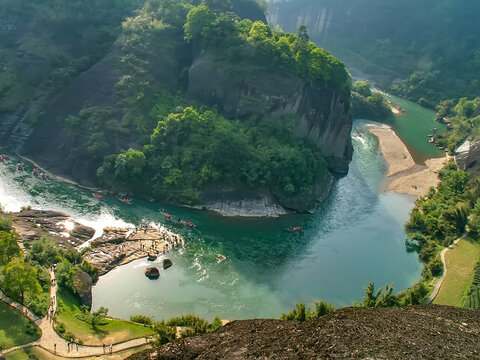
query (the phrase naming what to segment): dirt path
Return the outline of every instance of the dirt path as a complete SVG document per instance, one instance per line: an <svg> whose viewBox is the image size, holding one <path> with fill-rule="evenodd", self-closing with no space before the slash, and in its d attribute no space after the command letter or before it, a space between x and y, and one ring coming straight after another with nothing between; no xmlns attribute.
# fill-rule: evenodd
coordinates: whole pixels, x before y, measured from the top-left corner
<svg viewBox="0 0 480 360"><path fill-rule="evenodd" d="M436 284L432 293L424 303L428 304L432 303L438 294L439 291L447 274L447 268L446 264L445 257L446 252L454 247L461 239L465 238L468 234L466 231L462 236L457 239L449 246L441 251L440 255L442 263L443 263L443 274L438 280Z"/></svg>
<svg viewBox="0 0 480 360"><path fill-rule="evenodd" d="M57 334L53 327L53 320L48 316L41 318L34 314L24 306L15 302L10 299L0 290L0 299L11 306L19 310L37 325L41 329L42 333L41 337L37 341L3 350L0 354L4 355L13 351L33 346L38 346L56 355L66 358L77 358L95 356L99 356L105 354L114 353L144 345L149 341L145 338L139 338L116 344L103 348L103 346L88 346L71 344ZM54 311L56 311L57 303L56 298L57 286L55 280L55 285L51 286L50 294L52 301ZM50 270L50 274L53 284L54 276L54 272Z"/></svg>

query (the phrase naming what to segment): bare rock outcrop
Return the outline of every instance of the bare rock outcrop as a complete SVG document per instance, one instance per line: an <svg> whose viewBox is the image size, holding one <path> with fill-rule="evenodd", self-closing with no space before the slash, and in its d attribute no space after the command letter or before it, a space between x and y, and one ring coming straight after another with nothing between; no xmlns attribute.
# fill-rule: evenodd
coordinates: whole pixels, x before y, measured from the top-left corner
<svg viewBox="0 0 480 360"><path fill-rule="evenodd" d="M130 360L157 359L167 360L174 359L320 359L379 359L402 360L451 359L480 359L480 312L472 310L441 306L430 305L401 308L343 308L317 320L302 322L275 320L247 320L231 322L215 332L204 335L183 339L165 345L159 349L147 350L129 357Z"/></svg>

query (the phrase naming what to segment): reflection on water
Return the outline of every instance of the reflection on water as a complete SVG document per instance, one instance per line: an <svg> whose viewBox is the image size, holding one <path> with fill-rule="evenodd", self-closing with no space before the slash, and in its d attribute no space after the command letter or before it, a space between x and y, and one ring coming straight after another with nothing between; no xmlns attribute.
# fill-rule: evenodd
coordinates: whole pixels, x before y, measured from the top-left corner
<svg viewBox="0 0 480 360"><path fill-rule="evenodd" d="M139 260L119 268L102 277L94 288L94 307L107 306L111 315L126 318L134 314L144 314L160 319L187 313L194 313L210 319L217 315L226 319L261 317L276 317L293 307L296 302L310 302L321 299L332 302L338 306L349 305L363 296L363 287L373 280L379 287L393 282L397 291L406 288L417 280L422 269L415 254L405 252L403 227L413 203L412 198L391 193L378 195L385 169L384 161L378 151L378 142L374 136L361 130L364 123L357 121L353 127L360 129L362 136L353 138L355 151L349 174L338 180L327 202L313 215L291 215L276 219L239 219L225 218L205 212L139 201L131 207L107 195L104 202L99 202L87 191L65 184L52 181L42 182L28 173L19 173L11 166L0 165L0 201L6 210L14 211L29 204L36 208L60 210L73 215L76 220L101 230L106 225L121 226L152 222L182 233L186 241L185 247L167 254L174 266L162 272L157 281L147 280L142 271L149 263L145 260ZM174 216L190 220L198 225L196 230L177 228L158 213L163 207ZM304 227L304 233L287 233L284 228L297 225ZM217 254L227 256L226 262L217 263ZM159 266L163 258L156 261Z"/></svg>

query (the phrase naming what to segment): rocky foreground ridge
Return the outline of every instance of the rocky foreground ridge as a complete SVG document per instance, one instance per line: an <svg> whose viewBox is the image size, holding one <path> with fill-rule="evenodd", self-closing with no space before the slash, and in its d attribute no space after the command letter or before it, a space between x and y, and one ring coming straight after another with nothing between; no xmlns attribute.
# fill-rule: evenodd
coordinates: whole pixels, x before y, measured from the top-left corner
<svg viewBox="0 0 480 360"><path fill-rule="evenodd" d="M228 324L214 333L180 340L168 344L157 350L147 350L129 357L130 360L157 359L390 359L480 359L480 312L471 310L442 306L429 305L391 309L357 308L344 308L317 320L303 323L277 320L252 320L236 321Z"/></svg>

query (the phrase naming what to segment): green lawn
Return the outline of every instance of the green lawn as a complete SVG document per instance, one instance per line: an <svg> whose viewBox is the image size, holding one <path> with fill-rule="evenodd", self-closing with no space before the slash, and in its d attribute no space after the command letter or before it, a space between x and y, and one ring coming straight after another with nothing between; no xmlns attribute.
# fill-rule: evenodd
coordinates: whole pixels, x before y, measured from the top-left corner
<svg viewBox="0 0 480 360"><path fill-rule="evenodd" d="M93 329L91 325L78 319L74 314L81 314L81 304L77 297L71 293L63 291L57 293L59 307L57 310L56 323L63 323L66 331L74 334L76 339L81 339L85 345L97 345L117 343L136 338L139 338L155 334L151 328L147 327L127 321L117 320L108 320L108 323L104 325L98 325L97 329Z"/></svg>
<svg viewBox="0 0 480 360"><path fill-rule="evenodd" d="M27 318L18 311L1 301L0 302L0 348L4 349L19 345L25 344L38 339L41 334L39 329Z"/></svg>
<svg viewBox="0 0 480 360"><path fill-rule="evenodd" d="M453 249L447 251L445 258L447 267L447 274L438 294L433 303L441 305L462 306L462 298L467 287L470 287L474 274L474 268L480 257L480 243L470 237L466 237L458 242Z"/></svg>
<svg viewBox="0 0 480 360"><path fill-rule="evenodd" d="M14 351L6 355L6 360L30 360L28 355L34 355L40 360L56 360L65 359L62 357L56 356L46 351L39 347L30 347L28 348ZM108 360L121 360L135 353L143 350L147 348L147 346L123 351L108 356ZM105 359L105 356L98 356L98 357L76 358L79 359L83 359L87 360L96 359Z"/></svg>

